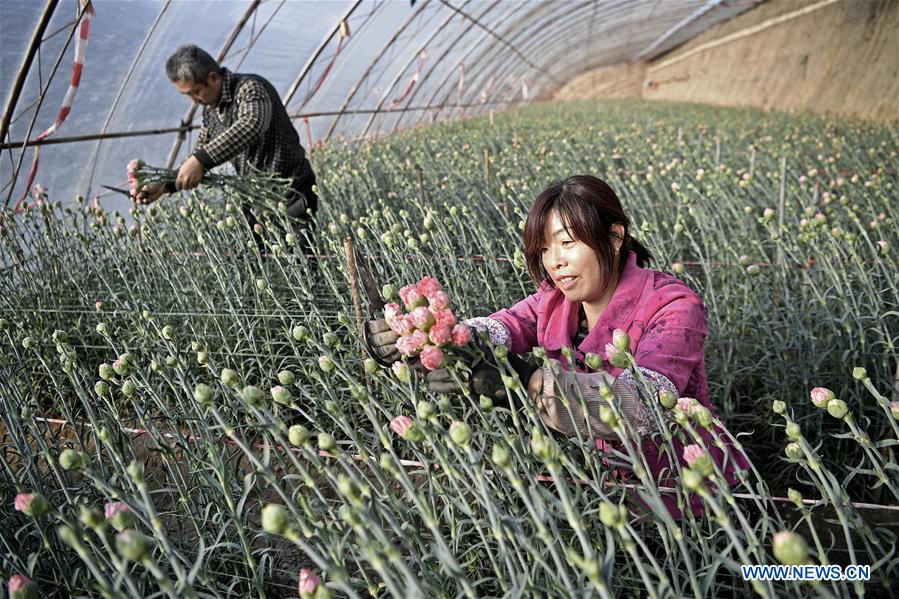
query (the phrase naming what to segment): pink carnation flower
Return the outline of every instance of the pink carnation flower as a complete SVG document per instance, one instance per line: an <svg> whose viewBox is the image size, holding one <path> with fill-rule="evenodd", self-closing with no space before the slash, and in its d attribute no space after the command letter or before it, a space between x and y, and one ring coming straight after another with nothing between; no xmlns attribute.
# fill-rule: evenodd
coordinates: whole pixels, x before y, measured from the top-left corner
<svg viewBox="0 0 899 599"><path fill-rule="evenodd" d="M693 414L700 406L700 403L695 398L683 397L678 399L675 410L685 412L689 416Z"/></svg>
<svg viewBox="0 0 899 599"><path fill-rule="evenodd" d="M111 519L118 514L128 512L129 510L128 506L124 502L118 501L110 502L105 504L104 510L104 514L106 519Z"/></svg>
<svg viewBox="0 0 899 599"><path fill-rule="evenodd" d="M427 345L422 349L420 359L423 366L429 370L435 370L441 366L444 360L444 355L441 349L432 345Z"/></svg>
<svg viewBox="0 0 899 599"><path fill-rule="evenodd" d="M441 346L449 343L452 339L452 328L442 324L440 325L435 325L430 328L429 337L430 342L437 346Z"/></svg>
<svg viewBox="0 0 899 599"><path fill-rule="evenodd" d="M396 344L397 351L401 354L409 357L414 356L420 347L412 337L411 335L406 335L398 338Z"/></svg>
<svg viewBox="0 0 899 599"><path fill-rule="evenodd" d="M429 297L429 307L433 310L440 310L445 309L449 307L450 301L449 296L443 291L438 291Z"/></svg>
<svg viewBox="0 0 899 599"><path fill-rule="evenodd" d="M397 314L389 323L391 330L398 335L401 336L410 334L414 328L414 326L409 316L402 314Z"/></svg>
<svg viewBox="0 0 899 599"><path fill-rule="evenodd" d="M396 316L403 314L401 308L398 304L394 303L387 303L384 308L385 320L389 326Z"/></svg>
<svg viewBox="0 0 899 599"><path fill-rule="evenodd" d="M456 317L450 309L441 309L433 312L436 323L451 327L455 326L457 322Z"/></svg>
<svg viewBox="0 0 899 599"><path fill-rule="evenodd" d="M411 318L415 327L423 331L428 331L435 322L434 316L427 307L418 307L411 311Z"/></svg>
<svg viewBox="0 0 899 599"><path fill-rule="evenodd" d="M467 345L471 340L471 332L468 326L461 324L456 324L452 329L452 341L453 345L461 347Z"/></svg>
<svg viewBox="0 0 899 599"><path fill-rule="evenodd" d="M416 286L417 292L429 300L431 300L438 292L442 292L442 288L439 282L434 277L426 276L420 280Z"/></svg>
<svg viewBox="0 0 899 599"><path fill-rule="evenodd" d="M828 403L836 397L830 389L819 387L817 387L812 389L810 396L812 403L819 408L826 408Z"/></svg>
<svg viewBox="0 0 899 599"><path fill-rule="evenodd" d="M14 509L21 512L25 512L29 509L34 498L34 493L20 493L15 496L14 501Z"/></svg>
<svg viewBox="0 0 899 599"><path fill-rule="evenodd" d="M299 591L301 595L311 595L315 593L318 586L323 581L310 569L304 568L300 570L299 579Z"/></svg>
<svg viewBox="0 0 899 599"><path fill-rule="evenodd" d="M697 444L690 444L685 447L683 451L683 459L691 466L692 466L706 455L705 452L701 446Z"/></svg>
<svg viewBox="0 0 899 599"><path fill-rule="evenodd" d="M29 578L23 575L17 574L12 576L11 576L8 582L8 591L11 597L12 597L14 593L22 593L25 589L34 583Z"/></svg>
<svg viewBox="0 0 899 599"><path fill-rule="evenodd" d="M399 294L407 309L412 309L427 301L413 285L406 285L399 290Z"/></svg>
<svg viewBox="0 0 899 599"><path fill-rule="evenodd" d="M409 431L414 425L412 419L404 415L394 417L390 424L390 428L400 437L405 438Z"/></svg>

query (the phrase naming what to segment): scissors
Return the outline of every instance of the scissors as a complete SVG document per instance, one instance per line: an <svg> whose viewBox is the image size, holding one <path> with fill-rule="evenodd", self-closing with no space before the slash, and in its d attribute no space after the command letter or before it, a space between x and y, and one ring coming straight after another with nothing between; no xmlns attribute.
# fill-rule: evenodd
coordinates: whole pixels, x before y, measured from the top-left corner
<svg viewBox="0 0 899 599"><path fill-rule="evenodd" d="M102 185L100 186L108 190L123 194L130 198L132 198L132 196L130 192L124 189L116 187L106 185Z"/></svg>
<svg viewBox="0 0 899 599"><path fill-rule="evenodd" d="M367 352L376 362L382 366L387 367L391 366L393 362L385 359L372 350L372 338L374 334L369 330L369 323L378 313L382 311L386 304L380 293L372 275L365 262L357 253L355 257L356 268L364 290L368 303L368 318L363 325L362 330L363 342Z"/></svg>

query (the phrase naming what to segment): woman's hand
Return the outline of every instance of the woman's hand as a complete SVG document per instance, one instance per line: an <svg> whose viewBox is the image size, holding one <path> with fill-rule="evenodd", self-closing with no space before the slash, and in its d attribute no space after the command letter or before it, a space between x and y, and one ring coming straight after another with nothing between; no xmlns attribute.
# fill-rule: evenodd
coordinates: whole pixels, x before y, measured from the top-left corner
<svg viewBox="0 0 899 599"><path fill-rule="evenodd" d="M374 358L384 364L388 364L397 361L401 357L396 347L396 343L398 336L394 333L383 319L367 320L364 326L366 327L365 341L368 352Z"/></svg>

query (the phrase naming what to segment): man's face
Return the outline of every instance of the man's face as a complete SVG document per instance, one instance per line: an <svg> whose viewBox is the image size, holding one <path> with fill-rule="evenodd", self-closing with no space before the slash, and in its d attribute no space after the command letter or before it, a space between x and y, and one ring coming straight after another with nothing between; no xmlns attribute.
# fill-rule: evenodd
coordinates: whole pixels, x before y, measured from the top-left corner
<svg viewBox="0 0 899 599"><path fill-rule="evenodd" d="M183 94L199 104L207 106L215 106L218 104L221 94L222 79L220 74L216 73L210 73L207 77L206 81L198 82L190 80L180 80L173 82L179 92Z"/></svg>

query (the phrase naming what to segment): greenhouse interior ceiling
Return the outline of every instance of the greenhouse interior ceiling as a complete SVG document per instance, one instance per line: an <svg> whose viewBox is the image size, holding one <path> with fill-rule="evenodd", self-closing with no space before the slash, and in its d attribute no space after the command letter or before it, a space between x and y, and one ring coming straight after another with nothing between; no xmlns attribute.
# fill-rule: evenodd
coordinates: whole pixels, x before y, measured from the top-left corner
<svg viewBox="0 0 899 599"><path fill-rule="evenodd" d="M108 0L3 0L0 6L1 97L6 99L2 128L2 198L7 207L22 203L36 183L53 192L56 199L109 196L102 184L121 185L126 157L139 156L156 164L176 165L189 154L201 114L167 82L163 66L167 57L176 47L190 42L204 48L231 71L263 73L278 90L306 148L327 140L371 138L419 124L477 115L547 98L570 79L595 67L652 59L675 48L716 24L759 4L758 0L642 0L544 1L462 0L246 1Z"/></svg>

